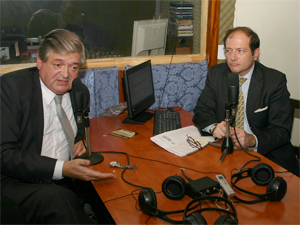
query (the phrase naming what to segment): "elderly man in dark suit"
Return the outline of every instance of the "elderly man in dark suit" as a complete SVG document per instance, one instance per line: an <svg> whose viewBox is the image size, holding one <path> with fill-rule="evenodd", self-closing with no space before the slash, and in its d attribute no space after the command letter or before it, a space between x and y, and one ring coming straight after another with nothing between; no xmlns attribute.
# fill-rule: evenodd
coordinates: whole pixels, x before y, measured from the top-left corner
<svg viewBox="0 0 300 225"><path fill-rule="evenodd" d="M241 86L244 100L242 126L236 126L237 139L232 126L230 130L230 135L235 146L252 147L258 152L293 173L299 176L299 164L296 159L294 153L290 140L292 123L289 98L290 95L287 89L286 82L287 84L286 76L282 73L273 69L266 67L257 61L260 51L259 47L260 43L258 35L250 29L246 27L239 27L231 29L227 32L224 38L224 48L227 62L212 66L209 70L205 87L201 95L198 100L194 113L193 121L201 133L206 132L219 139L225 137L225 105L228 100L227 96L228 88L228 74L232 72L238 74L240 78L246 78L244 83Z"/></svg>
<svg viewBox="0 0 300 225"><path fill-rule="evenodd" d="M1 195L11 199L18 204L26 223L74 224L87 223L92 223L84 212L77 196L71 191L73 178L88 181L115 178L114 174L95 171L89 168L90 160L78 159L72 160L72 158L84 154L86 150L82 141L84 135L78 127L74 117L74 113L72 107L73 103L70 97L72 93L72 82L77 77L80 66L85 64L86 57L85 48L80 38L70 31L59 29L53 31L46 35L38 51L37 62L37 67L22 70L3 75L1 79ZM71 126L69 126L74 138L69 142L60 122L55 101L55 96L62 98L61 105L66 114Z"/></svg>

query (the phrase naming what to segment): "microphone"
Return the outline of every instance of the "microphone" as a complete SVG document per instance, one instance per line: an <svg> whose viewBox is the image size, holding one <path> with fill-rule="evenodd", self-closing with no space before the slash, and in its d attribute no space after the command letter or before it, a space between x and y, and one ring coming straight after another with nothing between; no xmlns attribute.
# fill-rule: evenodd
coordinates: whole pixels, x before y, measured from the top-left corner
<svg viewBox="0 0 300 225"><path fill-rule="evenodd" d="M76 118L77 123L80 124L82 123L83 118L84 102L84 98L82 90L82 84L80 79L79 78L75 78L72 83L73 97L74 107Z"/></svg>
<svg viewBox="0 0 300 225"><path fill-rule="evenodd" d="M90 125L89 118L89 114L90 110L89 108L90 94L88 88L83 84L79 78L77 78L73 80L72 85L74 104L75 113L77 117L77 123L81 125L82 121L85 128L86 142L88 155L84 155L77 158L87 159L90 160L92 166L99 163L103 161L103 156L97 153L92 153L91 151L90 138L90 134L89 125Z"/></svg>
<svg viewBox="0 0 300 225"><path fill-rule="evenodd" d="M233 153L233 144L232 140L230 136L230 132L229 115L229 109L226 109L226 115L225 124L226 128L225 137L223 139L221 146L222 154L219 160L219 163L223 163L222 162L227 154L229 154Z"/></svg>
<svg viewBox="0 0 300 225"><path fill-rule="evenodd" d="M230 136L230 124L233 124L235 121L237 105L238 105L239 87L239 77L237 73L229 73L228 76L228 102L227 102L225 107L226 113L225 123L226 129L225 137L224 137L221 145L222 153L222 154L219 160L219 163L223 163L222 162L227 154L229 154L233 153L233 144L232 140ZM230 123L230 119L231 117L231 121Z"/></svg>
<svg viewBox="0 0 300 225"><path fill-rule="evenodd" d="M228 102L227 106L230 111L231 123L232 125L235 121L236 113L237 106L238 104L239 90L239 77L237 73L229 73L228 76Z"/></svg>

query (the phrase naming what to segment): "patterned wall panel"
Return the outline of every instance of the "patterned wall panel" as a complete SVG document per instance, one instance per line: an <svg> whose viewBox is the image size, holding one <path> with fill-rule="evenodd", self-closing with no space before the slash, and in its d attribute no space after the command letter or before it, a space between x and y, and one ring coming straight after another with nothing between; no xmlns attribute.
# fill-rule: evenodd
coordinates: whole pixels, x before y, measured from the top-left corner
<svg viewBox="0 0 300 225"><path fill-rule="evenodd" d="M223 45L223 37L224 37L227 30L233 28L233 22L234 18L235 6L236 0L221 0L220 17L219 37L219 39L218 43Z"/></svg>

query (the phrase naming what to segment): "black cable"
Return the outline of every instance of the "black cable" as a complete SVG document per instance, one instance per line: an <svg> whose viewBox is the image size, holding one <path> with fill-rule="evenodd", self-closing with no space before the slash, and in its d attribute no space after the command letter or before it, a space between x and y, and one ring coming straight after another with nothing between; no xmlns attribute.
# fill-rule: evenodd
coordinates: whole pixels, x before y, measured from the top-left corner
<svg viewBox="0 0 300 225"><path fill-rule="evenodd" d="M145 188L147 188L142 186L136 185L135 184L128 182L126 179L125 181L124 175L125 171L129 168L126 168L122 171L121 176L122 180L126 183L133 186L144 189Z"/></svg>
<svg viewBox="0 0 300 225"><path fill-rule="evenodd" d="M248 152L241 144L237 136L235 124L234 122L233 126L235 134L235 136L242 150L249 155L255 158L257 158L257 160L251 160L245 163L240 170L244 170L242 169L251 162L259 161L257 162L261 161L261 158L258 156L253 155Z"/></svg>
<svg viewBox="0 0 300 225"><path fill-rule="evenodd" d="M166 77L166 79L165 83L163 87L163 91L161 96L162 96L161 100L158 105L158 108L161 108L161 104L162 104L165 92L165 89L170 76L170 70L173 60L174 53L176 48L177 35L175 33L174 38L175 39L172 47L171 59L169 64L168 73ZM180 15L179 13L181 20L182 18L181 19L182 14L182 11L180 11ZM181 4L182 4L181 7L183 6L184 1L182 1ZM171 35L171 32L169 32L169 35ZM168 102L167 104L167 109L168 107Z"/></svg>
<svg viewBox="0 0 300 225"><path fill-rule="evenodd" d="M136 156L130 155L128 154L130 157L137 158L145 160L157 162L162 163L168 165L174 166L179 168L183 168L191 170L195 172L197 172L205 174L215 173L216 174L220 174L220 172L216 172L214 171L210 172L206 172L200 171L187 167L177 166L179 165L174 164L161 161L157 160L149 159Z"/></svg>
<svg viewBox="0 0 300 225"><path fill-rule="evenodd" d="M185 175L184 170L185 169L181 168L180 169L183 175L187 180L191 182L192 181L194 180L190 178Z"/></svg>
<svg viewBox="0 0 300 225"><path fill-rule="evenodd" d="M161 96L162 96L158 104L158 108L161 108L161 104L162 104L165 92L166 84L167 86L167 81L169 80L170 74L170 69L172 64L173 58L173 53L172 51L171 59L169 64L168 73L166 77L165 83L163 87L163 91ZM175 46L176 40L174 43L174 48ZM168 107L168 104L167 105Z"/></svg>
<svg viewBox="0 0 300 225"><path fill-rule="evenodd" d="M112 153L123 154L127 156L127 165L129 166L130 164L129 155L125 152L108 151L107 151L100 151L95 153ZM121 177L124 182L130 185L140 188L147 188L142 186L141 186L131 183L126 180L125 181L124 175L125 171L129 168L124 168L121 174Z"/></svg>
<svg viewBox="0 0 300 225"><path fill-rule="evenodd" d="M164 162L162 161L149 159L141 157L130 155L129 154L125 152L107 151L98 151L94 153L97 153L101 154L106 153L112 153L123 154L127 156L127 163L128 167L130 165L129 156L135 158L151 161L162 163L167 165L171 165L179 168L183 168L191 170L197 172L206 174L213 173L220 174L220 172L205 172L196 170L191 168L179 166L171 163ZM130 185L140 188L147 188L145 187L131 183L126 180L125 181L124 175L125 171L129 168L124 168L124 169L121 174L121 177L124 182Z"/></svg>
<svg viewBox="0 0 300 225"><path fill-rule="evenodd" d="M134 196L134 195L138 195L133 193L134 192L138 190L141 190L139 189L135 189L135 190L131 192L131 194L124 195L116 198L110 199L106 201L103 202L104 204L108 202L116 200L130 196L132 196L137 202L137 200ZM136 208L136 209L140 211L140 209Z"/></svg>

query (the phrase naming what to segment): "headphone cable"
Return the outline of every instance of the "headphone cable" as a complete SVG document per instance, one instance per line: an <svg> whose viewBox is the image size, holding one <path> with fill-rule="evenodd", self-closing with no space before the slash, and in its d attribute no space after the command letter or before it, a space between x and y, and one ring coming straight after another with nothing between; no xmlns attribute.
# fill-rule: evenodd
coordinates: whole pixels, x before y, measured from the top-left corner
<svg viewBox="0 0 300 225"><path fill-rule="evenodd" d="M250 160L244 164L240 170L244 170L242 169L251 162L259 161L257 162L261 161L261 158L259 156L255 156L255 155L249 153L241 144L238 138L236 131L235 122L233 125L235 136L242 150L249 155L255 158L258 158L255 160Z"/></svg>
<svg viewBox="0 0 300 225"><path fill-rule="evenodd" d="M94 153L96 153L100 154L107 153L111 153L122 154L126 155L127 159L127 164L129 167L130 163L129 156L131 157L140 159L145 160L157 162L162 163L167 165L171 165L179 168L183 168L191 170L197 172L206 174L210 173L214 173L218 174L221 172L205 172L196 170L191 168L178 166L178 165L161 161L157 160L154 160L145 158L132 155L129 155L129 154L125 152L109 151L98 151ZM128 181L124 178L124 175L125 171L129 168L124 168L121 174L121 177L124 182L135 187L142 188L142 189L147 187L134 184Z"/></svg>

